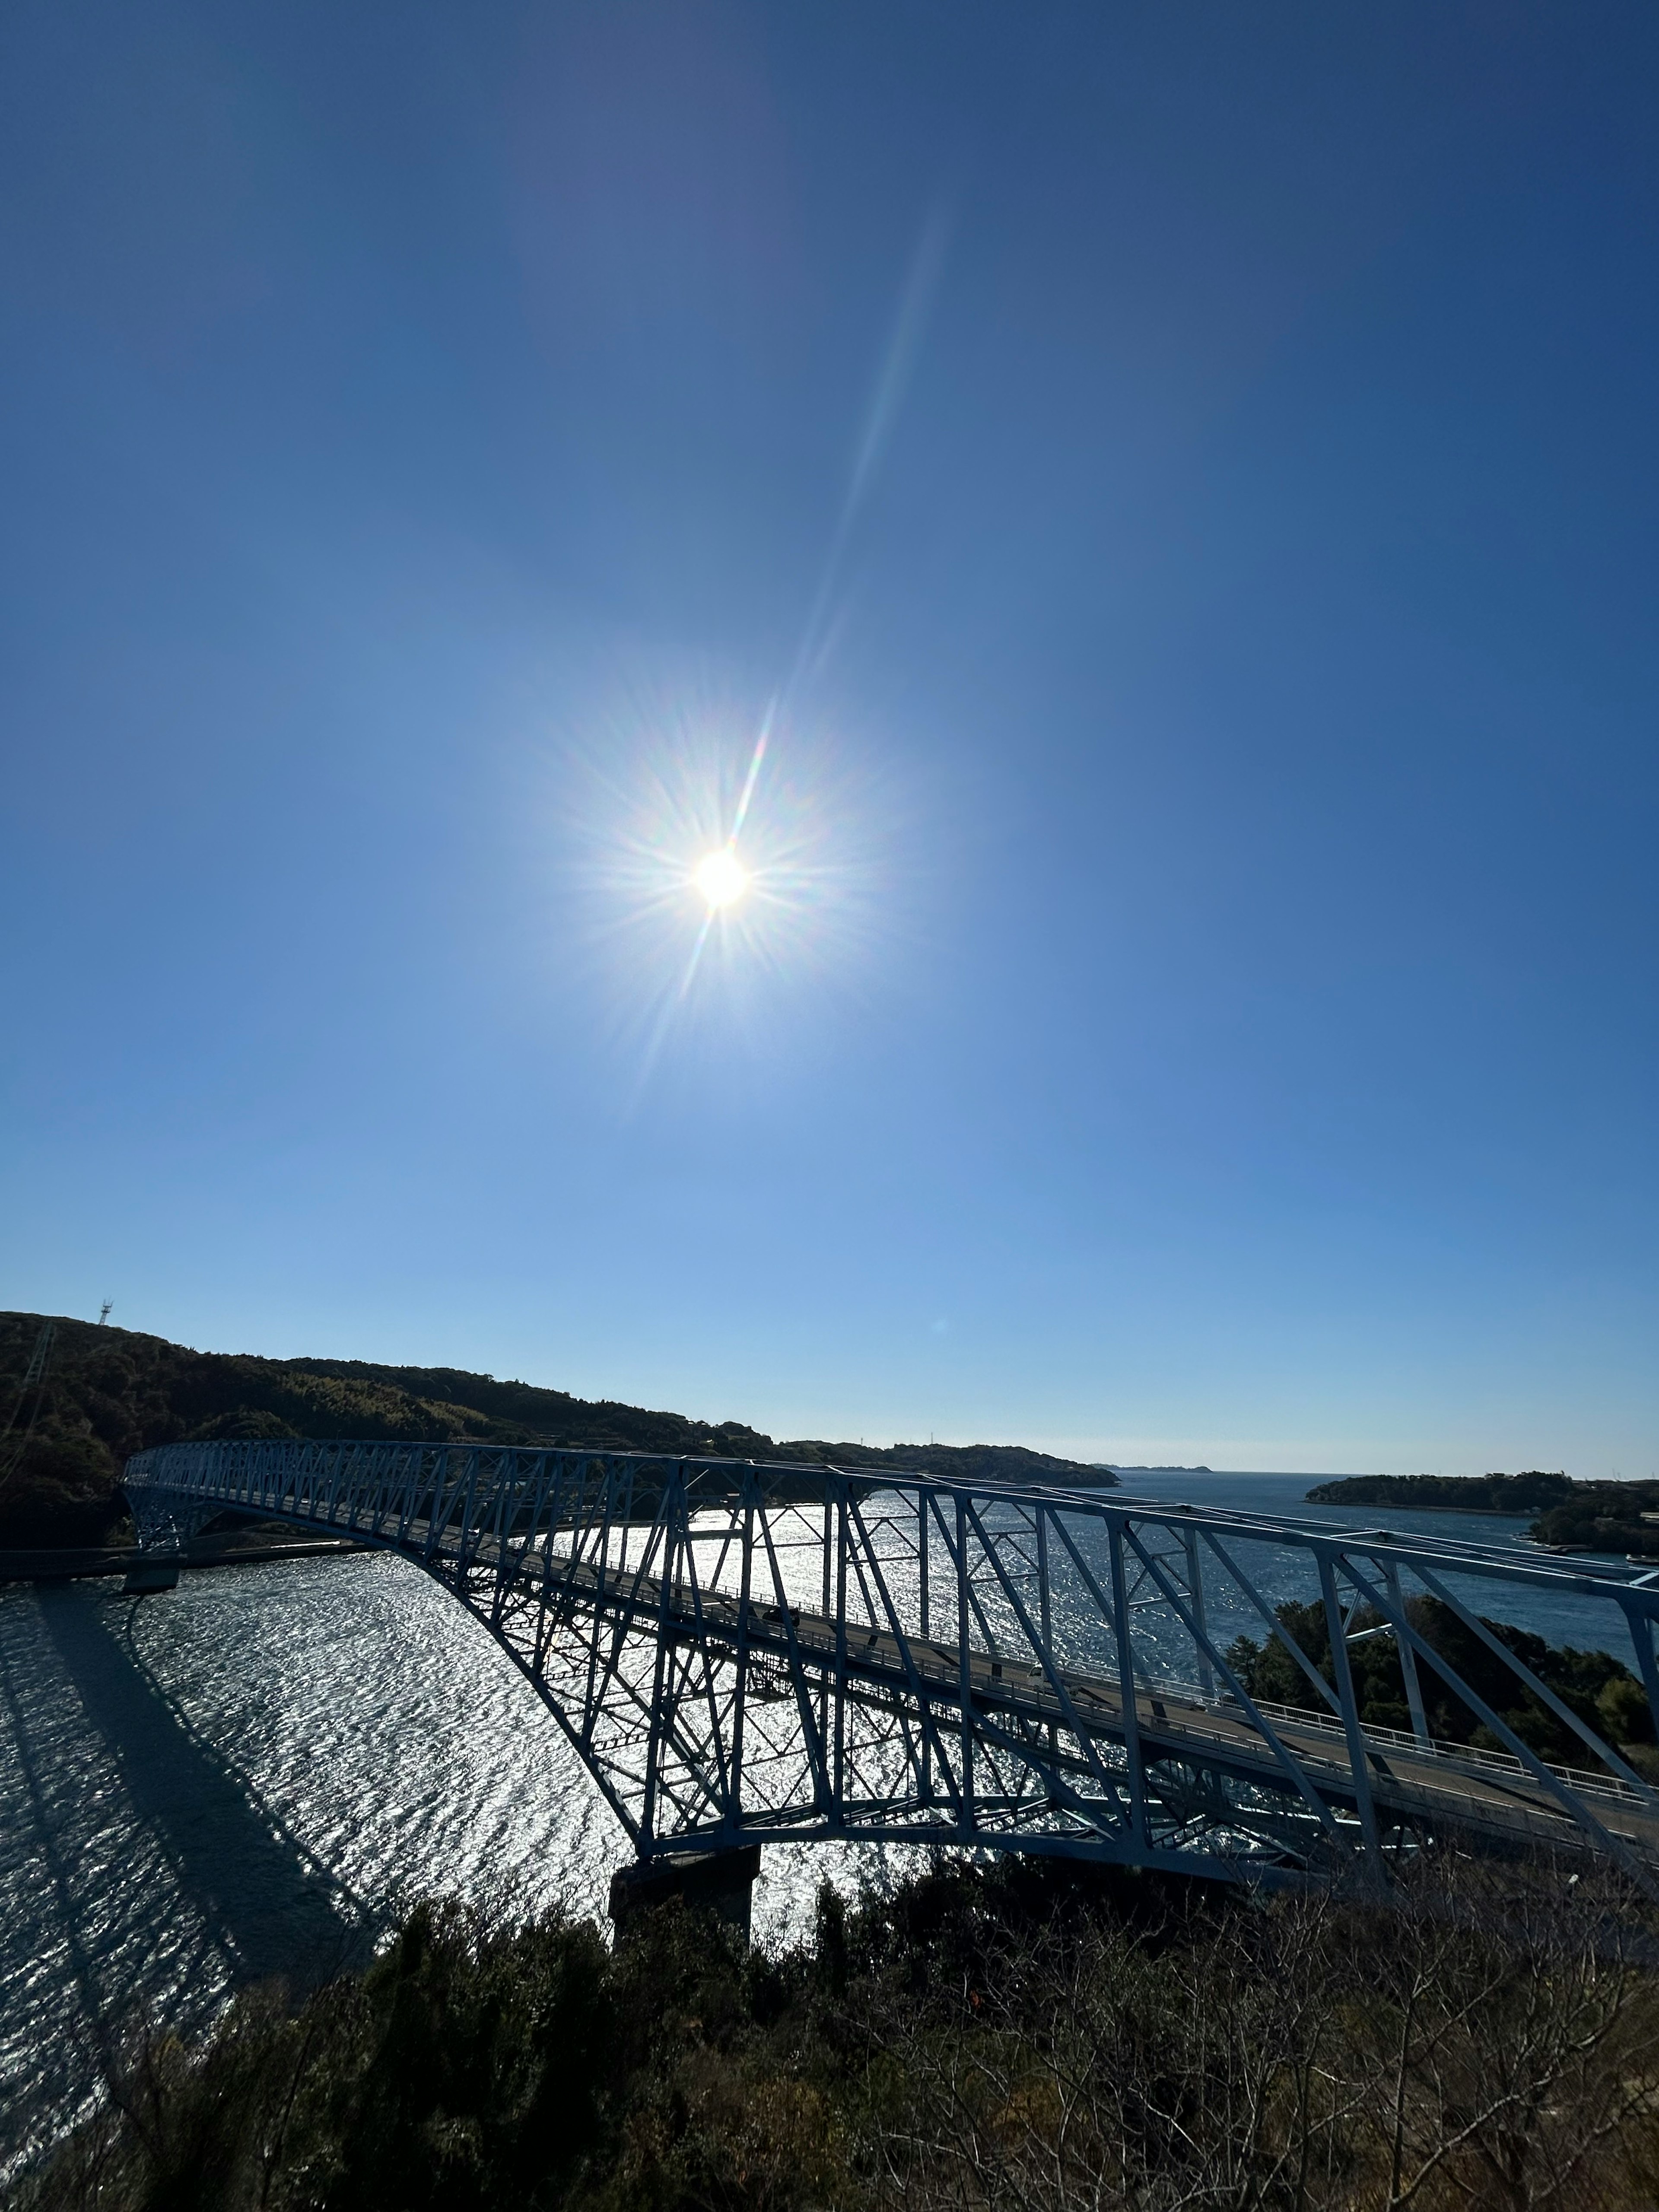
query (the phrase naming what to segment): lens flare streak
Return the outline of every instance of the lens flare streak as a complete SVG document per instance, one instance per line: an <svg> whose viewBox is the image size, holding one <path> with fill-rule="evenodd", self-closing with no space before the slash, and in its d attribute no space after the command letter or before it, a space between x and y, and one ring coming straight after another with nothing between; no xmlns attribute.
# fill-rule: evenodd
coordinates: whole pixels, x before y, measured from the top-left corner
<svg viewBox="0 0 1659 2212"><path fill-rule="evenodd" d="M612 727L602 757L583 747L603 804L587 817L590 838L600 816L620 814L611 866L594 871L603 879L605 933L638 939L642 931L665 939L633 963L635 990L617 994L617 1006L653 1002L633 1100L637 1106L678 1012L686 1006L713 947L723 956L722 971L736 998L768 979L793 979L831 947L874 934L877 848L896 829L896 808L860 804L834 770L838 750L799 720L799 695L820 673L839 622L834 601L854 530L891 433L937 289L949 226L942 206L930 215L911 265L819 580L785 681L772 692L757 724L727 703L678 696L636 704L629 727ZM775 738L786 733L788 774L768 775L765 805L756 806ZM681 960L688 894L702 902L689 954ZM733 806L732 770L748 754ZM892 931L891 897L882 902L882 929ZM857 824L858 858L844 831Z"/></svg>

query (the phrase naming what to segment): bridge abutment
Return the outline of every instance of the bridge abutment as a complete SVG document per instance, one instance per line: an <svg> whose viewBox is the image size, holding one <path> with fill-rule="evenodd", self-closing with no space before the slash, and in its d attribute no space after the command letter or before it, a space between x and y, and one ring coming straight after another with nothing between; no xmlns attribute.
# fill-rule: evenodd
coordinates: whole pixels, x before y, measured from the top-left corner
<svg viewBox="0 0 1659 2212"><path fill-rule="evenodd" d="M609 1912L619 1938L641 1914L677 1897L696 1909L709 1912L750 1940L752 1888L760 1869L761 1846L757 1844L704 1852L647 1858L618 1870L611 1879Z"/></svg>

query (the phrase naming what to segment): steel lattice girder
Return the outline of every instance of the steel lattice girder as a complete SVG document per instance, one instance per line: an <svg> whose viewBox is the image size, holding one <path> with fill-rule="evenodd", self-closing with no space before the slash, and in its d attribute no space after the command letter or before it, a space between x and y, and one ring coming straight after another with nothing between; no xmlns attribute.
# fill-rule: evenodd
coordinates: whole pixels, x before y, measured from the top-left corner
<svg viewBox="0 0 1659 2212"><path fill-rule="evenodd" d="M1608 1641L1594 1614L1618 1609L1659 1730L1658 1588L1631 1571L1449 1541L1080 1492L966 1486L832 1468L520 1448L292 1441L166 1446L134 1458L125 1477L144 1546L175 1545L226 1510L347 1534L410 1558L451 1589L516 1661L582 1756L642 1855L781 1838L908 1838L1101 1858L1232 1876L1358 1865L1380 1879L1389 1854L1449 1826L1505 1849L1532 1841L1594 1848L1650 1887L1659 1879L1659 1794L1486 1628L1447 1579L1540 1587L1583 1609L1588 1644ZM1408 1601L1435 1597L1512 1677L1513 1707L1532 1698L1584 1746L1582 1770L1549 1766L1427 1640ZM1355 1634L1393 1636L1413 1723L1409 1733L1361 1725L1347 1653ZM1222 1643L1242 1626L1277 1639L1308 1686L1306 1706L1264 1708L1249 1697ZM1334 1682L1276 1615L1286 1564L1324 1608ZM1424 1678L1473 1712L1502 1750L1436 1744L1428 1734Z"/></svg>

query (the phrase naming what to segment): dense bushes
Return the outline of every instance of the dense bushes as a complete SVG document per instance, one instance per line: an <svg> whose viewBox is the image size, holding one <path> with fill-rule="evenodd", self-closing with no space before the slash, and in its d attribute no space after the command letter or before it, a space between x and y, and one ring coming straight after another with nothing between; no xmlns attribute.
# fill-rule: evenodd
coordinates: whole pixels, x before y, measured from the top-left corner
<svg viewBox="0 0 1659 2212"><path fill-rule="evenodd" d="M1606 1651L1551 1646L1544 1639L1508 1624L1482 1620L1486 1630L1593 1731L1623 1748L1634 1765L1651 1766L1654 1729L1645 1691L1632 1672ZM1449 1607L1429 1596L1408 1603L1411 1623L1474 1692L1540 1758L1583 1767L1592 1756L1585 1745ZM1362 1723L1407 1730L1411 1719L1397 1645L1392 1634L1363 1635L1380 1625L1380 1616L1364 1608L1355 1618L1348 1656ZM1280 1641L1239 1638L1228 1651L1229 1662L1252 1698L1317 1710L1317 1693ZM1498 1747L1500 1741L1468 1705L1453 1692L1428 1661L1419 1658L1418 1674L1430 1733L1437 1741ZM1328 1624L1322 1603L1285 1603L1276 1609L1286 1630L1328 1682L1335 1683Z"/></svg>
<svg viewBox="0 0 1659 2212"><path fill-rule="evenodd" d="M1011 1863L989 1872L957 1864L849 1908L826 1893L811 1946L770 1960L674 1905L649 1917L611 1954L592 1929L556 1915L506 1929L454 1906L420 1909L368 1975L326 1988L289 2013L267 1992L244 1996L203 2052L162 2040L137 2049L108 2109L21 2192L29 2212L185 2212L570 2207L573 2212L788 2212L809 2207L1216 2208L1605 2208L1650 2205L1659 2173L1659 1992L1626 1897L1547 1870L1424 1869L1391 1905L1313 1895L1258 1901Z"/></svg>

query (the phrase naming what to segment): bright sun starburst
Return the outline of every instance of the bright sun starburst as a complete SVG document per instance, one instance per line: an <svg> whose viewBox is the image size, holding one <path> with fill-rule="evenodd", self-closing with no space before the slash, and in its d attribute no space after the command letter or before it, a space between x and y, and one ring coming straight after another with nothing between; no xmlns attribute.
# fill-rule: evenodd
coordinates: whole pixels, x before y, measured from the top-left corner
<svg viewBox="0 0 1659 2212"><path fill-rule="evenodd" d="M775 1052L788 1008L830 984L841 993L896 920L890 890L897 793L836 731L720 691L696 675L657 687L618 684L615 704L595 706L586 732L565 744L567 885L582 902L558 910L562 942L588 947L619 1042L638 1048L637 1100L671 1040L692 1053L697 1031L727 1046L740 1034L752 1049Z"/></svg>
<svg viewBox="0 0 1659 2212"><path fill-rule="evenodd" d="M728 907L739 898L749 885L750 877L728 846L712 853L703 859L694 872L694 881L711 910Z"/></svg>

